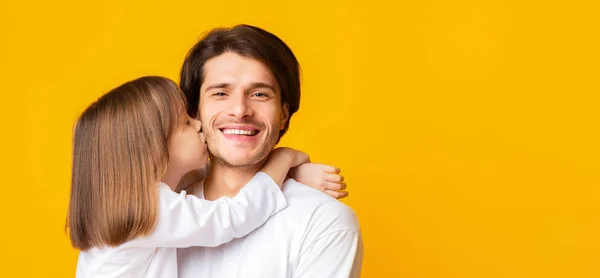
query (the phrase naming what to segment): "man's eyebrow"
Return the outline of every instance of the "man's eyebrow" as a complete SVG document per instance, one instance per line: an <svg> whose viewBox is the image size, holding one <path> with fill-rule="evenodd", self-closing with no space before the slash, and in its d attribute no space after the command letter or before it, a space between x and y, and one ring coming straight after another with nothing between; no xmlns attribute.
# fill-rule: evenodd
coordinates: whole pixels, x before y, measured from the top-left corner
<svg viewBox="0 0 600 278"><path fill-rule="evenodd" d="M246 87L249 89L264 88L265 88L269 89L275 92L276 91L274 87L270 84L262 82L254 82L250 84Z"/></svg>
<svg viewBox="0 0 600 278"><path fill-rule="evenodd" d="M206 87L205 91L208 91L214 89L219 89L226 88L232 86L228 83L215 83L217 84L208 85L210 86Z"/></svg>

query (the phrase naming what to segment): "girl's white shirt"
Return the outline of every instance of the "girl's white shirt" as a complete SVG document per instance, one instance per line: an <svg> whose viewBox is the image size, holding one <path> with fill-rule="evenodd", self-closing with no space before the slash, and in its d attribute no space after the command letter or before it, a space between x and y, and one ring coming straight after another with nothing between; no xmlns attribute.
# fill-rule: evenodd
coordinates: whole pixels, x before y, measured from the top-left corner
<svg viewBox="0 0 600 278"><path fill-rule="evenodd" d="M174 192L164 183L159 183L159 203L157 223L152 233L148 236L136 238L116 247L110 247L94 248L80 252L75 277L177 277L177 253L176 248L184 248L194 246L214 247L238 238L245 236L263 224L270 217L286 207L287 203L281 190L271 177L262 172L258 172L249 183L244 186L234 198L223 197L211 202L188 194L184 191L178 194Z"/></svg>

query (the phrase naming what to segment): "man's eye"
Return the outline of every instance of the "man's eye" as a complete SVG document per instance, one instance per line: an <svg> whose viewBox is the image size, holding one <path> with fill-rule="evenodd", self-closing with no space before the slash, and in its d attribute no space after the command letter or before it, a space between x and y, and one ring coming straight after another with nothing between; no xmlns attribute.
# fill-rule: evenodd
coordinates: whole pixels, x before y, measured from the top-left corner
<svg viewBox="0 0 600 278"><path fill-rule="evenodd" d="M226 93L222 91L218 91L218 92L213 93L213 96L225 96L226 94Z"/></svg>
<svg viewBox="0 0 600 278"><path fill-rule="evenodd" d="M258 97L267 97L268 95L266 93L262 92L257 92L253 94L253 96Z"/></svg>

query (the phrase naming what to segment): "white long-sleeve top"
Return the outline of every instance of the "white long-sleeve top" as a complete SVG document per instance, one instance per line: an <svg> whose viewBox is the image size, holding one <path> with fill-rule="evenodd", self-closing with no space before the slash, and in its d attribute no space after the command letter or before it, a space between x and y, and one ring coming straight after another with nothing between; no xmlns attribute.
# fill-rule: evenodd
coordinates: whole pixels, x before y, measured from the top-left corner
<svg viewBox="0 0 600 278"><path fill-rule="evenodd" d="M178 194L174 192L165 183L160 183L159 205L157 222L152 233L148 236L136 238L116 247L94 248L80 252L76 272L77 278L98 277L177 277L177 255L176 248L183 248L193 246L205 246L210 247L217 246L230 241L235 238L243 237L263 224L268 218L286 207L287 203L282 192L274 181L266 173L258 172L249 183L245 185L234 198L223 197L211 202L188 194L184 191Z"/></svg>
<svg viewBox="0 0 600 278"><path fill-rule="evenodd" d="M284 184L283 189L288 205L285 209L268 219L266 223L245 237L238 238L214 248L191 247L178 249L178 278L199 278L203 277L228 278L337 278L360 277L363 252L361 233L357 217L351 208L322 192L289 178ZM193 189L196 196L203 197L203 187L199 186Z"/></svg>

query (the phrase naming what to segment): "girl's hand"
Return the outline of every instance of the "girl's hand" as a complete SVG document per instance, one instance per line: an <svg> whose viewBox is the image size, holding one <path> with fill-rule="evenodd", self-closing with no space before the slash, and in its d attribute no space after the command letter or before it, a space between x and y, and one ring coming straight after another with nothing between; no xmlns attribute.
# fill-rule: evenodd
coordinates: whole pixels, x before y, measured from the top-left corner
<svg viewBox="0 0 600 278"><path fill-rule="evenodd" d="M290 170L290 176L299 182L322 191L331 196L337 199L345 198L350 194L346 191L344 191L346 188L346 184L342 175L340 175L340 169L336 167L322 164L305 163L291 169Z"/></svg>

